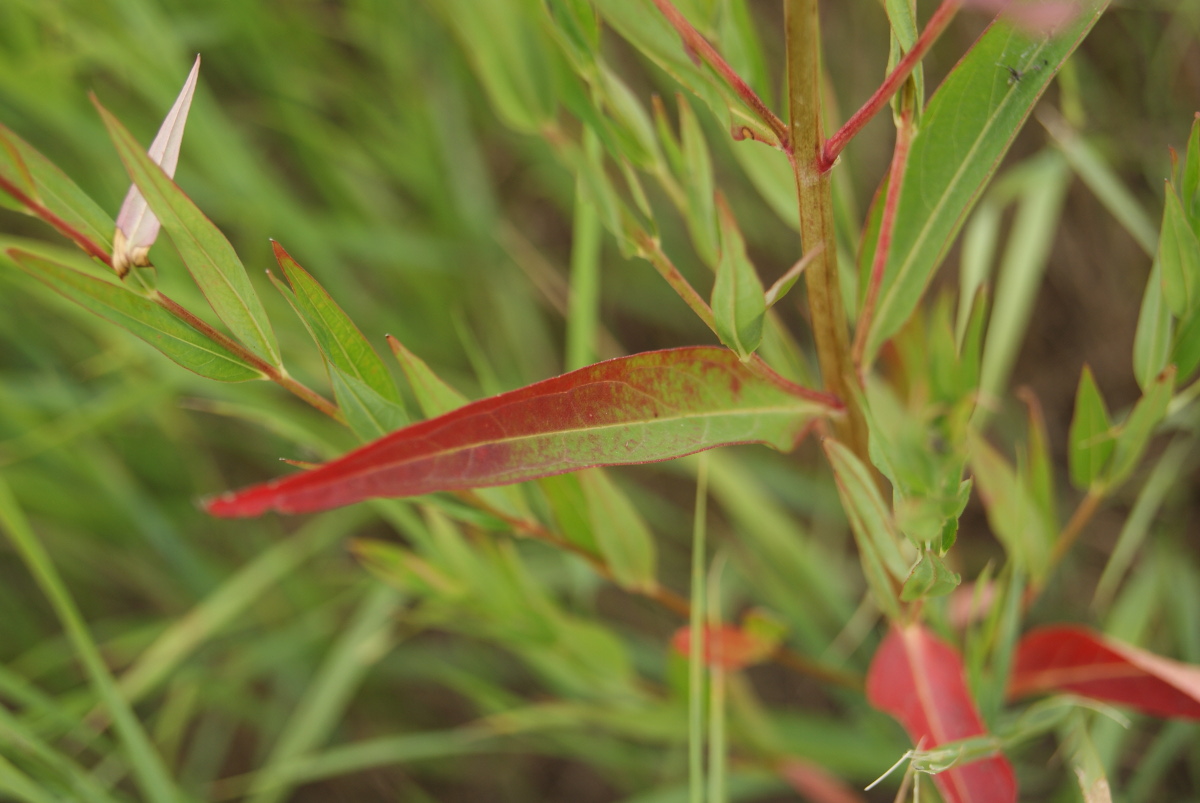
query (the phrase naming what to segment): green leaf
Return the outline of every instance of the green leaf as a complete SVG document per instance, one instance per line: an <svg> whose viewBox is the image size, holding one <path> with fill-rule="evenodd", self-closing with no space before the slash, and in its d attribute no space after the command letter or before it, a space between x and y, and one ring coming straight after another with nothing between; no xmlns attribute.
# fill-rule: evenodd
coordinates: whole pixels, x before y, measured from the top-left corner
<svg viewBox="0 0 1200 803"><path fill-rule="evenodd" d="M463 406L469 401L467 397L446 383L432 371L426 363L410 351L397 339L389 335L387 340L411 387L423 414L428 418L432 418Z"/></svg>
<svg viewBox="0 0 1200 803"><path fill-rule="evenodd" d="M718 250L716 209L714 203L714 185L712 164L704 134L696 117L687 101L680 94L678 101L681 136L682 162L682 172L681 179L686 189L688 202L687 225L697 252L707 265L716 265Z"/></svg>
<svg viewBox="0 0 1200 803"><path fill-rule="evenodd" d="M599 78L606 103L614 121L619 124L615 127L622 144L621 155L640 168L649 170L657 166L661 160L652 121L642 104L625 83L609 68L600 64Z"/></svg>
<svg viewBox="0 0 1200 803"><path fill-rule="evenodd" d="M631 502L602 469L588 469L577 474L585 499L590 528L600 554L612 572L614 580L622 587L633 591L650 592L657 588L655 544L651 532Z"/></svg>
<svg viewBox="0 0 1200 803"><path fill-rule="evenodd" d="M1200 364L1200 309L1196 309L1182 321L1178 322L1173 345L1171 351L1170 362L1174 364L1177 372L1176 379L1180 382L1187 380Z"/></svg>
<svg viewBox="0 0 1200 803"><path fill-rule="evenodd" d="M921 554L919 561L912 569L902 588L900 596L901 601L911 602L918 599L943 596L948 594L961 584L961 576L949 570L941 559L935 552L926 551Z"/></svg>
<svg viewBox="0 0 1200 803"><path fill-rule="evenodd" d="M724 201L718 196L718 215L720 227L720 252L712 295L712 305L716 330L724 344L735 351L742 360L748 359L758 347L762 338L766 307L763 287L754 267L746 256L745 246L736 222Z"/></svg>
<svg viewBox="0 0 1200 803"><path fill-rule="evenodd" d="M113 219L54 164L9 129L0 124L0 176L14 183L18 188L29 189L31 182L35 199L71 228L82 233L107 251L111 252L113 233L115 229ZM0 198L6 195L0 189Z"/></svg>
<svg viewBox="0 0 1200 803"><path fill-rule="evenodd" d="M48 285L52 289L97 315L125 328L157 349L178 364L204 377L225 382L237 382L263 378L263 374L241 358L213 341L150 300L124 287L20 250L10 248L7 253L21 269Z"/></svg>
<svg viewBox="0 0 1200 803"><path fill-rule="evenodd" d="M827 438L823 444L834 471L840 497L853 532L868 584L881 609L892 619L899 619L900 611L894 588L908 573L907 563L900 554L899 541L890 512L879 492L869 471L849 449L831 438Z"/></svg>
<svg viewBox="0 0 1200 803"><path fill-rule="evenodd" d="M401 398L381 359L349 317L315 279L297 263L279 243L271 242L276 258L293 291L296 308L326 359L342 373L371 389L379 397L401 407Z"/></svg>
<svg viewBox="0 0 1200 803"><path fill-rule="evenodd" d="M217 315L249 350L273 366L281 367L277 344L264 308L247 275L244 266L226 237L160 168L116 118L97 102L97 107L112 140L131 178L141 191L150 207L170 236L184 262Z"/></svg>
<svg viewBox="0 0 1200 803"><path fill-rule="evenodd" d="M1160 375L1134 407L1126 420L1120 425L1110 466L1105 479L1108 484L1115 487L1122 483L1136 467L1155 428L1164 416L1173 394L1175 374L1175 367L1169 367Z"/></svg>
<svg viewBox="0 0 1200 803"><path fill-rule="evenodd" d="M1196 118L1193 123L1188 140L1185 161L1180 179L1180 191L1183 208L1188 217L1192 220L1194 232L1200 237L1200 118Z"/></svg>
<svg viewBox="0 0 1200 803"><path fill-rule="evenodd" d="M1076 396L1074 411L1069 433L1069 465L1072 482L1078 489L1087 490L1100 479L1114 447L1112 424L1107 408L1094 380L1090 369L1086 364L1082 372Z"/></svg>
<svg viewBox="0 0 1200 803"><path fill-rule="evenodd" d="M1027 475L1018 471L980 436L976 435L970 439L970 464L974 473L975 485L984 504L991 530L1004 546L1010 557L1039 580L1048 568L1051 544L1057 531L1045 518L1038 503L1036 494L1030 489Z"/></svg>
<svg viewBox="0 0 1200 803"><path fill-rule="evenodd" d="M1164 296L1160 259L1155 259L1149 275L1141 304L1133 348L1133 363L1134 373L1140 388L1145 392L1167 366L1172 349L1172 318Z"/></svg>
<svg viewBox="0 0 1200 803"><path fill-rule="evenodd" d="M408 415L400 404L383 396L357 377L344 371L337 364L329 364L330 376L338 405L352 430L362 441L372 441L409 423Z"/></svg>
<svg viewBox="0 0 1200 803"><path fill-rule="evenodd" d="M765 55L750 12L746 0L722 0L717 23L717 39L720 52L736 73L744 79L751 88L765 100L769 97L770 84Z"/></svg>
<svg viewBox="0 0 1200 803"><path fill-rule="evenodd" d="M1164 290L1164 297L1173 314L1178 318L1183 318L1200 304L1198 296L1200 281L1200 243L1184 212L1179 198L1171 186L1165 184L1165 202L1158 254Z"/></svg>
<svg viewBox="0 0 1200 803"><path fill-rule="evenodd" d="M868 362L910 316L974 202L990 178L1037 101L1063 63L1095 23L1108 2L1095 2L1059 35L1049 39L1030 38L1003 23L992 24L934 94L923 115L921 127L913 141L897 211L892 242L878 305L865 350ZM1023 78L1011 84L1009 72L1001 64L1023 71Z"/></svg>
<svg viewBox="0 0 1200 803"><path fill-rule="evenodd" d="M600 554L598 545L589 520L589 510L579 474L563 474L543 478L538 481L558 525L558 531L562 533L569 542L594 555Z"/></svg>

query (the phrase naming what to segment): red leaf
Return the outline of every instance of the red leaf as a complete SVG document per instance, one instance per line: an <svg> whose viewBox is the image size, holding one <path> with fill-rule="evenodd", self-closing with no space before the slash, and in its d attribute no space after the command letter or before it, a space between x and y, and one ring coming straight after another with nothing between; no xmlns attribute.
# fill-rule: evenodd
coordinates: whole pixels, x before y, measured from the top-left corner
<svg viewBox="0 0 1200 803"><path fill-rule="evenodd" d="M1038 629L1026 635L1018 645L1008 692L1012 698L1040 691L1055 690L1070 691L1090 698L1128 705L1148 713L1168 717L1200 718L1200 667L1167 659L1080 627L1053 626Z"/></svg>
<svg viewBox="0 0 1200 803"><path fill-rule="evenodd" d="M832 397L788 383L756 360L742 363L730 350L713 347L691 347L646 353L610 360L465 406L444 415L400 429L319 468L206 501L207 510L216 516L257 516L269 510L291 513L319 511L377 497L397 497L512 483L590 467L662 461L725 444L760 442L785 450L792 448L817 416L840 408Z"/></svg>
<svg viewBox="0 0 1200 803"><path fill-rule="evenodd" d="M873 706L891 715L901 723L915 744L925 750L950 742L986 734L985 729L965 684L961 660L953 649L935 638L921 624L905 627L893 627L875 655L867 676L867 698ZM996 756L957 766L933 776L946 803L1010 803L1017 799L1016 781L1011 765L1004 756Z"/></svg>
<svg viewBox="0 0 1200 803"><path fill-rule="evenodd" d="M737 627L728 624L715 627L705 627L703 631L705 638L701 649L705 664L732 670L737 670L762 661L774 651L776 646ZM691 628L686 626L678 629L672 638L671 645L676 652L686 657L690 655L691 643Z"/></svg>

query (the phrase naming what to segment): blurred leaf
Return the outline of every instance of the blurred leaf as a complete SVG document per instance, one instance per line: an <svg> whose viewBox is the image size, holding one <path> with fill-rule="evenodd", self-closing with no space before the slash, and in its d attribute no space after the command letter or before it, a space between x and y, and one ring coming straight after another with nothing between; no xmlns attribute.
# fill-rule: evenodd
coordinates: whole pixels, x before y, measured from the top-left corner
<svg viewBox="0 0 1200 803"><path fill-rule="evenodd" d="M617 487L602 469L588 469L577 474L584 496L590 529L600 554L618 585L633 591L650 592L657 588L655 543L651 532L637 510L622 491Z"/></svg>
<svg viewBox="0 0 1200 803"><path fill-rule="evenodd" d="M1175 380L1181 384L1190 378L1200 364L1200 308L1196 308L1182 321L1177 322L1174 341L1170 354L1170 359L1176 370Z"/></svg>
<svg viewBox="0 0 1200 803"><path fill-rule="evenodd" d="M769 103L770 93L770 82L766 59L760 39L755 28L754 21L746 0L720 0L717 24L718 49L735 72L762 98Z"/></svg>
<svg viewBox="0 0 1200 803"><path fill-rule="evenodd" d="M617 130L621 135L622 143L621 155L640 168L647 170L654 169L661 161L653 124L649 115L638 99L617 74L603 65L599 66L599 78L612 119L620 124Z"/></svg>
<svg viewBox="0 0 1200 803"><path fill-rule="evenodd" d="M826 438L823 445L834 471L841 500L853 532L868 584L880 608L894 621L899 619L900 611L896 596L896 587L907 574L908 566L899 551L899 540L891 516L868 470L849 449L831 438Z"/></svg>
<svg viewBox="0 0 1200 803"><path fill-rule="evenodd" d="M680 176L687 192L688 205L687 222L692 241L701 259L710 266L718 265L718 252L722 251L723 235L719 237L716 208L714 202L714 185L712 164L704 134L694 113L684 97L679 94L678 102L681 136Z"/></svg>
<svg viewBox="0 0 1200 803"><path fill-rule="evenodd" d="M238 382L263 378L258 370L153 302L127 288L17 249L10 249L7 253L22 270L91 312L124 328L148 343L178 364L202 376L222 382Z"/></svg>
<svg viewBox="0 0 1200 803"><path fill-rule="evenodd" d="M258 515L272 509L284 512L309 512L381 496L405 496L512 483L584 468L665 460L729 443L761 442L789 450L819 416L831 411L825 397L786 382L762 365L741 363L731 351L710 347L695 347L647 353L611 360L468 405L443 416L407 427L319 468L207 501L208 512L223 516Z"/></svg>
<svg viewBox="0 0 1200 803"><path fill-rule="evenodd" d="M1181 199L1184 212L1192 221L1194 233L1200 238L1200 118L1195 118L1189 135L1185 161L1180 179L1180 187Z"/></svg>
<svg viewBox="0 0 1200 803"><path fill-rule="evenodd" d="M924 113L920 131L914 137L896 215L893 239L877 308L866 346L867 363L911 314L981 189L985 186L1036 102L1062 65L1098 19L1107 2L1091 2L1087 11L1059 35L1048 39L1029 38L1003 23L991 25L933 95ZM1010 84L1009 75L998 63L1024 71L1024 79ZM1044 69L1032 70L1031 66L1045 63Z"/></svg>
<svg viewBox="0 0 1200 803"><path fill-rule="evenodd" d="M1173 367L1169 367L1145 393L1119 428L1110 466L1105 481L1115 487L1124 481L1136 466L1154 430L1165 414L1173 393L1175 372Z"/></svg>
<svg viewBox="0 0 1200 803"><path fill-rule="evenodd" d="M1114 447L1112 424L1107 408L1094 380L1090 368L1085 364L1082 371L1076 396L1074 412L1069 431L1069 464L1072 482L1078 489L1087 490L1100 479Z"/></svg>
<svg viewBox="0 0 1200 803"><path fill-rule="evenodd" d="M999 204L991 201L989 195L979 205L968 222L963 237L960 271L959 292L955 330L956 343L962 345L972 311L976 308L980 290L986 286L998 248L999 233L1002 210Z"/></svg>
<svg viewBox="0 0 1200 803"><path fill-rule="evenodd" d="M918 562L912 569L905 581L900 594L900 600L908 602L923 598L945 596L961 584L961 576L949 570L936 552L923 551Z"/></svg>
<svg viewBox="0 0 1200 803"><path fill-rule="evenodd" d="M378 396L403 410L400 396L381 359L350 318L315 279L297 263L279 243L271 242L275 256L293 291L297 310L329 363L341 373L368 387Z"/></svg>
<svg viewBox="0 0 1200 803"><path fill-rule="evenodd" d="M0 124L0 176L12 182L19 188L32 186L36 200L58 217L68 226L80 232L107 251L111 251L114 226L112 219L61 170L8 128ZM1 189L0 197L6 197Z"/></svg>
<svg viewBox="0 0 1200 803"><path fill-rule="evenodd" d="M766 204L785 225L796 231L799 227L799 208L794 176L786 155L780 150L752 140L731 143L733 155L750 181Z"/></svg>
<svg viewBox="0 0 1200 803"><path fill-rule="evenodd" d="M242 343L254 353L276 367L281 365L277 344L264 308L247 275L244 266L226 237L163 172L117 119L97 102L97 108L128 172L167 231L185 263L216 313Z"/></svg>
<svg viewBox="0 0 1200 803"><path fill-rule="evenodd" d="M891 715L903 725L913 744L925 752L951 742L986 735L986 731L964 682L962 662L958 654L919 624L904 627L893 625L872 660L866 683L867 698L872 706ZM934 775L934 781L947 803L998 803L1017 800L1017 784L1011 765L1001 754L966 763L953 762L949 769Z"/></svg>
<svg viewBox="0 0 1200 803"><path fill-rule="evenodd" d="M1031 574L1036 581L1040 581L1048 566L1051 542L1057 533L1044 517L1037 501L1037 497L1030 489L1027 476L1014 470L1011 464L980 436L976 435L970 439L970 464L974 473L975 485L984 504L991 529L1004 546L1010 557Z"/></svg>
<svg viewBox="0 0 1200 803"><path fill-rule="evenodd" d="M718 196L718 215L720 227L720 252L712 294L712 307L717 331L723 343L736 351L741 359L747 360L761 343L766 307L763 287L754 267L746 255L744 243L736 221L722 197Z"/></svg>
<svg viewBox="0 0 1200 803"><path fill-rule="evenodd" d="M363 441L375 440L408 424L409 418L403 407L396 402L381 395L374 388L332 363L329 367L331 380L338 405L352 431Z"/></svg>
<svg viewBox="0 0 1200 803"><path fill-rule="evenodd" d="M775 649L776 645L761 639L741 628L731 625L709 625L701 628L702 640L700 652L704 665L729 670L738 670L766 660ZM674 652L685 657L689 656L692 648L692 628L685 626L677 629L671 640L671 647Z"/></svg>
<svg viewBox="0 0 1200 803"><path fill-rule="evenodd" d="M1200 667L1170 660L1093 631L1074 626L1059 625L1039 628L1024 636L1019 645L1008 689L1009 697L1016 698L1044 691L1067 691L1093 699L1127 705L1156 716L1200 719Z"/></svg>
<svg viewBox="0 0 1200 803"><path fill-rule="evenodd" d="M557 530L563 534L568 542L582 548L589 553L598 556L600 552L589 516L590 512L581 482L582 472L574 474L562 474L541 478L538 483L546 497L558 526Z"/></svg>
<svg viewBox="0 0 1200 803"><path fill-rule="evenodd" d="M512 128L527 133L537 133L553 121L555 110L555 78L559 68L554 49L539 28L531 23L541 11L533 0L495 0L482 4L464 0L446 0L429 5L442 17L457 36L480 81L485 87L498 115Z"/></svg>
<svg viewBox="0 0 1200 803"><path fill-rule="evenodd" d="M1167 366L1172 346L1172 318L1164 297L1161 264L1160 260L1156 257L1149 275L1141 304L1134 341L1133 366L1136 379L1143 392L1152 384Z"/></svg>
<svg viewBox="0 0 1200 803"><path fill-rule="evenodd" d="M1158 254L1165 299L1172 312L1177 318L1181 318L1193 311L1200 303L1198 295L1200 282L1200 243L1183 210L1178 196L1169 184L1165 184L1165 202Z"/></svg>

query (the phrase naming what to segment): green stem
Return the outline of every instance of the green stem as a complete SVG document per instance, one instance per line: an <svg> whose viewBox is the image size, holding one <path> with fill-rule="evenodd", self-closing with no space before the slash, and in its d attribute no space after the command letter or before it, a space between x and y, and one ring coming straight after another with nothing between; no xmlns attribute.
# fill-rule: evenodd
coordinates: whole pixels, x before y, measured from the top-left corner
<svg viewBox="0 0 1200 803"><path fill-rule="evenodd" d="M857 380L851 356L846 312L843 304L838 272L830 176L821 162L824 137L821 115L820 36L817 0L785 0L785 20L790 124L791 158L799 199L801 243L807 253L820 249L805 273L812 328L825 389L840 398L846 406L846 415L835 422L837 434L862 460L868 461L866 423L851 388Z"/></svg>
<svg viewBox="0 0 1200 803"><path fill-rule="evenodd" d="M706 654L712 652L707 643L705 584L707 495L707 454L702 454L699 462L694 515L691 570L691 604L689 620L690 639L689 666L689 797L691 803L702 803L704 796L704 689Z"/></svg>

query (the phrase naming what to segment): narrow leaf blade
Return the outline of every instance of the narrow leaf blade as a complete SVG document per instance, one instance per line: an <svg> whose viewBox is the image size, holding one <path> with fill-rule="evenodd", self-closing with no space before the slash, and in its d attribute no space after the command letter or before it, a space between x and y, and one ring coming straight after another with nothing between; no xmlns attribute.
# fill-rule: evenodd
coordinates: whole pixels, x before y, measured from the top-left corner
<svg viewBox="0 0 1200 803"><path fill-rule="evenodd" d="M244 266L226 237L161 169L115 117L97 103L103 121L126 169L145 197L151 209L169 233L182 258L217 315L243 344L258 356L275 366L281 365L277 344L264 308L247 275Z"/></svg>
<svg viewBox="0 0 1200 803"><path fill-rule="evenodd" d="M323 353L333 366L367 386L384 399L400 405L401 398L381 359L359 329L323 287L278 243L273 241L272 245L276 259L293 290L297 309L304 318Z"/></svg>
<svg viewBox="0 0 1200 803"><path fill-rule="evenodd" d="M258 370L148 299L130 290L38 256L11 248L7 253L21 269L43 282L57 292L95 314L121 326L153 346L176 363L204 377L225 382L236 382L263 378Z"/></svg>
<svg viewBox="0 0 1200 803"><path fill-rule="evenodd" d="M638 354L605 362L468 405L440 417L412 425L319 468L207 501L208 512L222 516L255 516L270 510L296 513L327 509L375 497L394 497L506 484L596 466L662 461L725 444L758 442L789 450L818 416L836 410L830 397L792 385L758 363L742 364L732 352L714 347L695 347Z"/></svg>
<svg viewBox="0 0 1200 803"><path fill-rule="evenodd" d="M872 661L867 678L867 697L872 706L893 716L904 726L914 744L925 750L950 742L987 734L966 686L961 659L953 649L935 638L921 624L904 627L894 626L884 640ZM1010 762L1000 754L992 757L951 768L933 777L947 803L1006 803L1017 800L1016 780Z"/></svg>
<svg viewBox="0 0 1200 803"><path fill-rule="evenodd" d="M1085 365L1082 372L1076 396L1074 412L1069 433L1069 465L1072 481L1078 489L1086 490L1099 478L1113 450L1112 426L1108 411L1089 367Z"/></svg>
<svg viewBox="0 0 1200 803"><path fill-rule="evenodd" d="M868 358L907 321L973 204L1052 78L1099 18L1108 2L1097 0L1058 36L1046 39L1028 36L1003 23L993 23L937 90L923 114L920 132L914 138L896 216L893 239L877 309L867 343ZM1011 82L1006 66L1020 71L1021 79Z"/></svg>
<svg viewBox="0 0 1200 803"><path fill-rule="evenodd" d="M1200 667L1176 662L1084 628L1071 626L1050 626L1031 631L1019 643L1008 690L1009 698L1016 698L1039 692L1058 691L1071 692L1095 699L1127 705L1158 716L1200 719Z"/></svg>
<svg viewBox="0 0 1200 803"><path fill-rule="evenodd" d="M657 588L655 543L650 530L632 503L601 469L591 469L578 473L585 499L590 528L599 551L618 584L625 588L637 591L652 591Z"/></svg>
<svg viewBox="0 0 1200 803"><path fill-rule="evenodd" d="M761 344L766 307L763 287L755 269L746 254L744 241L730 210L722 199L718 197L718 213L720 237L720 250L712 296L712 307L717 331L723 343L736 351L742 359L747 359Z"/></svg>

